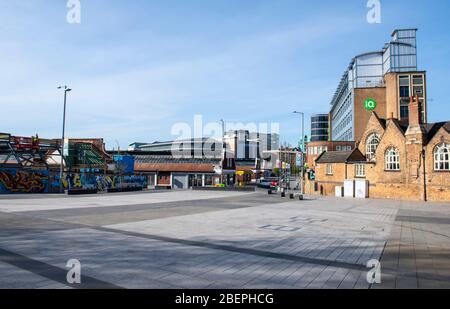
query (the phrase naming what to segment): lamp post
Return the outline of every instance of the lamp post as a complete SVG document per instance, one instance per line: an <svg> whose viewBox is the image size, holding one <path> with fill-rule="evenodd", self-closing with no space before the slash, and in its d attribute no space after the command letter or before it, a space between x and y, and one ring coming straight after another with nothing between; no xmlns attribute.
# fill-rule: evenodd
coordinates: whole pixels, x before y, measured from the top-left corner
<svg viewBox="0 0 450 309"><path fill-rule="evenodd" d="M302 158L301 175L301 194L304 194L303 184L304 170L304 164L305 164L304 160L305 144L304 125L304 113L302 112L295 111L292 113L301 115L301 120L302 124L301 129L301 140L302 144L301 149Z"/></svg>
<svg viewBox="0 0 450 309"><path fill-rule="evenodd" d="M224 183L224 167L226 155L226 151L225 134L225 121L222 119L220 119L220 121L222 125L222 161L221 180L221 185L225 184Z"/></svg>
<svg viewBox="0 0 450 309"><path fill-rule="evenodd" d="M63 174L64 154L64 149L65 129L65 123L66 111L67 93L71 91L73 89L68 88L68 86L59 86L58 89L63 89L64 91L64 98L63 119L62 129L61 150L61 155L60 176L59 182L60 186L60 193L64 193L63 184Z"/></svg>

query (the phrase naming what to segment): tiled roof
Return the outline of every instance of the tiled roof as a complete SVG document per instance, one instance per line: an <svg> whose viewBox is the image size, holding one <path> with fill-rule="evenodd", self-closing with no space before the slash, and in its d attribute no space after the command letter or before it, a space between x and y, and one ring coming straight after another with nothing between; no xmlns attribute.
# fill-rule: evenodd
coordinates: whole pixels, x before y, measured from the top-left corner
<svg viewBox="0 0 450 309"><path fill-rule="evenodd" d="M427 142L431 140L440 129L443 128L449 132L450 134L450 121L445 122L431 123L424 124L424 127L426 135L426 140ZM405 135L408 129L408 124L403 122L401 122L396 119L392 119L389 121L392 121L399 129L402 133L404 135ZM381 118L380 121L384 121Z"/></svg>
<svg viewBox="0 0 450 309"><path fill-rule="evenodd" d="M153 154L149 155L134 155L135 159L135 170L138 172L190 172L213 173L215 166L219 166L221 162L221 159L215 158L195 158L189 157L181 158L177 158L170 155L157 155Z"/></svg>
<svg viewBox="0 0 450 309"><path fill-rule="evenodd" d="M323 153L317 158L316 163L336 163L359 162L363 162L367 161L365 156L357 149L355 149L351 151L337 151L325 152Z"/></svg>
<svg viewBox="0 0 450 309"><path fill-rule="evenodd" d="M438 131L442 128L443 128L448 132L450 133L450 121L446 122L432 123L425 125L425 130L427 134L427 141L430 141Z"/></svg>
<svg viewBox="0 0 450 309"><path fill-rule="evenodd" d="M202 164L182 163L135 163L135 171L138 172L158 172L156 171L163 172L190 172L194 173L198 172L203 173L214 173L215 165L206 163Z"/></svg>
<svg viewBox="0 0 450 309"><path fill-rule="evenodd" d="M153 163L176 164L214 164L216 165L221 163L221 159L217 158L191 158L193 157L177 158L172 156L162 155L135 155L135 163Z"/></svg>

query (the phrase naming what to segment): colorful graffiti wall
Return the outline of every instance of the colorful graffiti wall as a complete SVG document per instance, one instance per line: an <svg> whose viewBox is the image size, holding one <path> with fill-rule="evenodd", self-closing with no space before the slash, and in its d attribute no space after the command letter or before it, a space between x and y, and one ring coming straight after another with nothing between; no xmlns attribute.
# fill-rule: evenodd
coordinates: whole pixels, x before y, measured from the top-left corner
<svg viewBox="0 0 450 309"><path fill-rule="evenodd" d="M49 193L49 184L50 178L48 170L28 170L12 168L10 169L0 169L0 194L30 193Z"/></svg>
<svg viewBox="0 0 450 309"><path fill-rule="evenodd" d="M99 191L106 191L107 189L111 189L129 187L136 187L147 188L147 178L144 176L139 176L135 175L125 176L101 175L90 174L86 173L76 173L74 174L68 174L63 181L65 189L96 189Z"/></svg>
<svg viewBox="0 0 450 309"><path fill-rule="evenodd" d="M0 168L0 194L14 194L37 193L56 193L60 192L59 183L60 178L58 172L50 172L47 170L31 170L15 168ZM99 191L105 191L109 189L114 189L134 187L147 188L147 177L135 175L120 176L85 173L72 173L64 175L63 183L64 189L96 189Z"/></svg>

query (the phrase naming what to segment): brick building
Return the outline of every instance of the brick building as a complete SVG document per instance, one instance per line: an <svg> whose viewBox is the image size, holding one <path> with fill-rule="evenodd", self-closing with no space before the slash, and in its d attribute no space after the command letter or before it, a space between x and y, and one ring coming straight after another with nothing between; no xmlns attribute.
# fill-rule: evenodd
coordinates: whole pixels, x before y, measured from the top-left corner
<svg viewBox="0 0 450 309"><path fill-rule="evenodd" d="M426 72L418 70L417 63L417 42L416 37L417 29L398 29L393 32L390 41L379 51L364 53L353 58L348 68L345 72L339 84L331 103L330 118L330 138L334 141L360 141L372 111L376 112L381 119L395 118L407 125L409 97L419 95L422 109L421 113L425 124L426 122L427 101L426 82Z"/></svg>
<svg viewBox="0 0 450 309"><path fill-rule="evenodd" d="M363 133L369 120L374 110L381 119L393 118L398 119L402 124L407 125L409 116L409 100L411 96L419 96L421 109L420 114L424 123L427 123L426 76L426 71L412 71L414 72L388 73L384 75L380 86L374 87L362 87L353 89L354 98L352 101L352 114L348 115L348 121L341 124L346 126L347 122L352 124L352 135L357 143L361 141ZM368 99L375 103L373 107L365 106ZM331 136L337 135L332 131L333 125L331 129Z"/></svg>
<svg viewBox="0 0 450 309"><path fill-rule="evenodd" d="M450 201L450 122L432 123L426 123L420 97L410 98L408 106L408 122L392 113L390 118L385 120L379 117L376 112L372 113L362 134L358 148L352 151L340 153L327 152L322 154L316 161L316 180L307 184L306 190L312 193L317 193L325 195L335 195L335 186L343 186L344 180L366 179L369 184L369 198L391 198L413 200Z"/></svg>
<svg viewBox="0 0 450 309"><path fill-rule="evenodd" d="M306 147L306 159L307 167L314 170L315 168L315 161L323 152L332 151L347 151L354 150L356 146L356 143L351 141L316 141L314 142L309 142Z"/></svg>

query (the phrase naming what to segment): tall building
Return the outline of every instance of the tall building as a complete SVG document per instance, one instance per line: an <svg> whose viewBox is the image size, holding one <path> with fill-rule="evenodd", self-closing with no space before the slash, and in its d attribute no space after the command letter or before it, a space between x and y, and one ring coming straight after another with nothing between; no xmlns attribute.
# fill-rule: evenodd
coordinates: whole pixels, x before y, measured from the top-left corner
<svg viewBox="0 0 450 309"><path fill-rule="evenodd" d="M331 102L330 121L331 141L359 141L372 111L376 112L379 117L383 119L394 118L406 123L408 122L408 111L409 97L417 94L420 98L422 107L421 114L425 123L427 106L426 97L426 72L417 70L417 42L416 37L417 29L403 29L394 31L389 42L379 51L364 53L353 58L341 81Z"/></svg>
<svg viewBox="0 0 450 309"><path fill-rule="evenodd" d="M176 156L200 158L204 157L209 158L222 158L222 143L220 140L212 138L193 138L193 139L159 142L147 143L134 143L129 145L129 151L136 151L158 153L171 153Z"/></svg>
<svg viewBox="0 0 450 309"><path fill-rule="evenodd" d="M311 142L326 141L330 140L329 139L329 118L328 114L319 114L315 115L312 115L311 120Z"/></svg>
<svg viewBox="0 0 450 309"><path fill-rule="evenodd" d="M274 133L269 134L252 132L245 130L230 130L225 135L224 139L227 146L227 152L237 160L242 159L259 159L265 156L265 151L278 150L280 146L279 135Z"/></svg>

